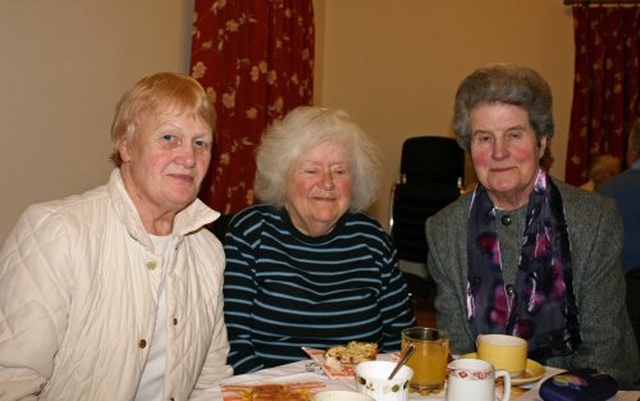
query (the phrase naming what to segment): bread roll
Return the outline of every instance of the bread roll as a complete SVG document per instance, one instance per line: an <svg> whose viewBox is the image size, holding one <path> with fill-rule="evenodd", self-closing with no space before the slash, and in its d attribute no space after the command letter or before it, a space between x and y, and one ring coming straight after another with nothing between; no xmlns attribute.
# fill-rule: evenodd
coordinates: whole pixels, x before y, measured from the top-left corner
<svg viewBox="0 0 640 401"><path fill-rule="evenodd" d="M326 363L330 366L345 364L354 365L361 362L376 359L378 352L378 345L374 343L351 341L345 346L337 346L329 348L325 353Z"/></svg>

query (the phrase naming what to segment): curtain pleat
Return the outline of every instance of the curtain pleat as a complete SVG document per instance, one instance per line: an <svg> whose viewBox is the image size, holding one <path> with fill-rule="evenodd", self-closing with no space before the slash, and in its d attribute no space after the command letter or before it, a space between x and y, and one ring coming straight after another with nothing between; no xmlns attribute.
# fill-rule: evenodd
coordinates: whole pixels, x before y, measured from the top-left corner
<svg viewBox="0 0 640 401"><path fill-rule="evenodd" d="M575 65L573 101L571 113L565 178L570 184L579 185L588 180L587 173L590 165L595 157L600 154L609 153L619 157L623 160L627 145L628 130L635 116L640 115L638 102L640 89L638 85L640 72L639 62L640 44L640 7L617 6L613 7L577 5L573 7L575 51Z"/></svg>
<svg viewBox="0 0 640 401"><path fill-rule="evenodd" d="M314 33L312 0L196 0L191 59L191 75L200 81L208 92L217 112L216 143L209 172L200 191L200 198L209 205L224 214L232 214L255 202L252 189L255 171L255 150L266 127L275 119L280 118L290 110L298 106L311 104L313 93Z"/></svg>

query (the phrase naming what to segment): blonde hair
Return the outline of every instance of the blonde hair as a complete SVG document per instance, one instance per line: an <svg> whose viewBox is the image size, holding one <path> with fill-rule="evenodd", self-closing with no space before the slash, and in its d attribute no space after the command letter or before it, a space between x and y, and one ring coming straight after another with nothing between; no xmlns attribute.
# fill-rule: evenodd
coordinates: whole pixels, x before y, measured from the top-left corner
<svg viewBox="0 0 640 401"><path fill-rule="evenodd" d="M589 178L593 180L594 184L598 186L621 171L622 167L621 159L610 154L597 155L589 169Z"/></svg>
<svg viewBox="0 0 640 401"><path fill-rule="evenodd" d="M111 159L118 168L123 164L117 146L121 138L126 137L131 140L137 133L140 115L147 113L153 114L162 112L166 106L180 111L192 113L204 121L215 132L216 117L214 108L201 85L194 79L186 75L168 72L161 72L141 79L134 84L132 88L125 92L117 104L115 113L111 128L111 137L113 145Z"/></svg>

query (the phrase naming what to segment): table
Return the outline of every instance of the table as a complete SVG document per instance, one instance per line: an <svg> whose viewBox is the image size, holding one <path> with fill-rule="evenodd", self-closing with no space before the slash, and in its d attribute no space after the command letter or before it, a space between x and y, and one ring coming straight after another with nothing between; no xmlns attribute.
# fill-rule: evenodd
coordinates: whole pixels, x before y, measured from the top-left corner
<svg viewBox="0 0 640 401"><path fill-rule="evenodd" d="M266 369L253 373L239 375L226 379L221 383L228 384L255 383L282 383L323 381L326 386L322 390L355 390L355 384L352 379L329 379L315 362L308 360L304 360L277 367ZM192 396L191 401L223 401L221 387L217 385L210 389L203 390ZM511 401L541 401L538 395L537 388L541 380L525 393L519 396L511 397ZM640 397L640 391L621 391L610 401L637 401ZM445 400L445 395L444 391L439 394L424 396L414 393L410 393L409 400ZM561 371L560 369L547 367L544 379Z"/></svg>

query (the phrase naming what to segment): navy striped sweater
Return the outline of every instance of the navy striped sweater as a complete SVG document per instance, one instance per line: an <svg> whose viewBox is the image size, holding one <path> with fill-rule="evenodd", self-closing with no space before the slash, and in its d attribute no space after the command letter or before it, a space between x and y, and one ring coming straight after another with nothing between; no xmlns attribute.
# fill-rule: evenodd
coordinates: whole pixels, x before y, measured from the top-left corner
<svg viewBox="0 0 640 401"><path fill-rule="evenodd" d="M404 280L398 268L396 251L391 240L379 223L363 213L346 213L330 234L319 237L309 237L302 234L293 226L286 211L274 209L265 205L257 205L245 209L232 219L225 237L226 268L224 278L225 317L231 349L228 360L238 374L292 362L306 358L300 347L326 348L353 340L377 342L382 353L399 350L401 329L415 325Z"/></svg>

